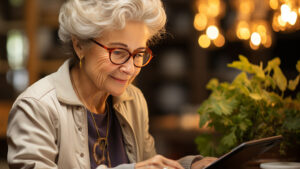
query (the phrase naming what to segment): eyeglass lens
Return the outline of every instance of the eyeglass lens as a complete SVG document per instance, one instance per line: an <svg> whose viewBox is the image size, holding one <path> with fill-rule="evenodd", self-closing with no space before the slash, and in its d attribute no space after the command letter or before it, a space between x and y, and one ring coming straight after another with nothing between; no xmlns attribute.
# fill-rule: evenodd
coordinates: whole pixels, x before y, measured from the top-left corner
<svg viewBox="0 0 300 169"><path fill-rule="evenodd" d="M119 48L112 50L111 53L111 61L116 64L122 64L128 61L131 56L129 52L126 50ZM134 65L140 67L145 65L146 64L147 64L151 57L151 54L146 50L144 51L135 52L133 57L134 61Z"/></svg>

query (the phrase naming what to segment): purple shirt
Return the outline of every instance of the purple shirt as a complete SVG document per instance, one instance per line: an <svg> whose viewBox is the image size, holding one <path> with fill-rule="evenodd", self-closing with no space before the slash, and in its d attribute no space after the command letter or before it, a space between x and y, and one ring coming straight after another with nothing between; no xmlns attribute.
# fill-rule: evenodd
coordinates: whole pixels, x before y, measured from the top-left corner
<svg viewBox="0 0 300 169"><path fill-rule="evenodd" d="M104 149L104 153L100 148L100 146L97 146L96 151L97 155L97 159L102 161L101 164L104 164L108 166L108 159L110 159L111 163L111 167L114 167L120 165L120 164L129 163L129 161L127 155L125 151L122 132L119 122L112 107L112 102L111 95L108 99L109 106L109 111L104 114L93 114L95 120L98 128L99 133L102 138L105 138L107 132L107 128L108 114L109 112L109 119L108 144L108 148ZM89 139L88 137L91 169L95 169L98 165L96 163L93 152L93 147L96 140L97 142L98 136L91 114L92 113L88 110L87 114L88 122L88 131Z"/></svg>

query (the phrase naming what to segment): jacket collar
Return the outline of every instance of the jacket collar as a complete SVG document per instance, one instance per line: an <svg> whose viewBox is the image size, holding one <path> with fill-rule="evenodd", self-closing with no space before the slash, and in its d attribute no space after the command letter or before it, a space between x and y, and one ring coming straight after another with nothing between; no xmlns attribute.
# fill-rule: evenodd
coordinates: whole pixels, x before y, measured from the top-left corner
<svg viewBox="0 0 300 169"><path fill-rule="evenodd" d="M53 81L56 91L56 93L58 100L64 103L72 105L84 106L76 94L71 81L70 70L71 66L75 63L71 60L73 59L68 59L68 60L64 62L62 66L58 69L58 71L54 73L53 77ZM114 105L122 103L122 102L131 100L133 99L132 95L131 97L126 89L123 94L119 96L114 96L113 99L113 103Z"/></svg>

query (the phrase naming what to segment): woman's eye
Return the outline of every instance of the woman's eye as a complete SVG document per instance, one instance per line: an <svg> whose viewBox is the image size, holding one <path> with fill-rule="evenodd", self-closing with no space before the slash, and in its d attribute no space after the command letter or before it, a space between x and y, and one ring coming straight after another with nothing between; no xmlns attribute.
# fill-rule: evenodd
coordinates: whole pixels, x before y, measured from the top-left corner
<svg viewBox="0 0 300 169"><path fill-rule="evenodd" d="M119 55L123 53L124 52L116 50L114 51L113 52L114 55Z"/></svg>
<svg viewBox="0 0 300 169"><path fill-rule="evenodd" d="M142 53L138 53L134 56L137 57L144 57L144 52L140 52Z"/></svg>
<svg viewBox="0 0 300 169"><path fill-rule="evenodd" d="M113 51L112 54L113 55L122 57L120 56L127 56L128 54L128 52L124 50L119 50L117 49Z"/></svg>
<svg viewBox="0 0 300 169"><path fill-rule="evenodd" d="M142 54L136 54L135 57L142 57Z"/></svg>

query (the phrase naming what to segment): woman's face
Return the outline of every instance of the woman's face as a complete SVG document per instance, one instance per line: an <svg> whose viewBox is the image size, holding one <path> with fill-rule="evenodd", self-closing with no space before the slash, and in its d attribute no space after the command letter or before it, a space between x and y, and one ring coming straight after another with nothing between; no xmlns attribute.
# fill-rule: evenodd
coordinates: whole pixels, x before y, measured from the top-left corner
<svg viewBox="0 0 300 169"><path fill-rule="evenodd" d="M139 73L141 68L135 67L133 63L133 56L125 63L121 65L116 65L112 63L109 58L109 52L105 49L101 47L94 43L91 44L84 46L81 51L84 58L82 68L85 74L94 87L98 90L106 92L114 96L120 95L124 92L126 88L135 78ZM146 44L149 37L149 33L147 27L144 23L131 21L126 24L125 29L119 30L108 31L103 34L105 35L100 38L94 39L103 45L112 48L123 48L128 49L131 53L136 49L143 47L146 47Z"/></svg>

